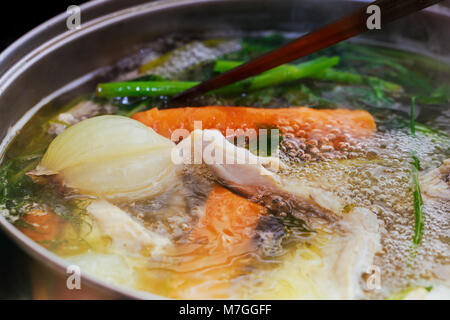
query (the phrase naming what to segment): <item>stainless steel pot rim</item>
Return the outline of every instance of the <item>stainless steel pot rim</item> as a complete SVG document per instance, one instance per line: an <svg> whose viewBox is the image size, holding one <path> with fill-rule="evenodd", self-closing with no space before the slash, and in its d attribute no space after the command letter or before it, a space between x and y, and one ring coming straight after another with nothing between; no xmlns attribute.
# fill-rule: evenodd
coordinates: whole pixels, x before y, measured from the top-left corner
<svg viewBox="0 0 450 320"><path fill-rule="evenodd" d="M52 36L39 46L32 48L17 61L12 64L9 68L0 78L0 95L16 79L21 72L37 61L44 55L66 44L74 39L111 23L121 21L140 14L146 14L150 11L156 11L185 6L222 1L228 3L239 0L161 0L137 5L101 15L83 23L80 29L66 31ZM65 273L70 263L64 259L54 254L30 239L0 215L0 228L31 255L41 261L48 267L60 273ZM14 55L15 51L24 48L29 40L35 38L51 27L64 22L67 16L62 13L37 27L21 37L0 54L0 64L7 63L9 58ZM119 296L137 299L168 299L158 295L111 284L88 274L83 274L82 279L86 282L108 292L112 292ZM0 145L0 160L10 140L29 118L47 101L52 99L56 94L51 94L35 106L12 127ZM100 8L105 4L105 0L94 0L81 5L82 12ZM425 10L450 17L450 9L443 7L432 7ZM352 2L369 2L369 0L348 0ZM66 91L70 84L64 86L61 90ZM83 77L73 81L83 81ZM259 3L260 0L253 0Z"/></svg>
<svg viewBox="0 0 450 320"><path fill-rule="evenodd" d="M7 86L20 74L21 70L28 68L43 56L73 40L97 29L114 22L118 22L127 18L141 14L145 14L151 11L155 11L201 3L214 2L216 0L160 0L124 9L101 16L82 23L79 29L68 30L62 34L56 35L28 53L7 70L0 78L0 94L4 91ZM0 56L0 63L5 60L18 48L30 39L36 36L53 24L64 23L66 16L64 13L49 20L42 25L29 32L8 47ZM88 10L104 3L104 0L95 0L94 2L81 5L81 10Z"/></svg>
<svg viewBox="0 0 450 320"><path fill-rule="evenodd" d="M189 6L195 4L225 2L227 3L239 0L160 0L134 6L110 13L87 21L83 21L80 29L68 30L49 39L39 46L34 48L19 60L12 65L0 78L0 94L4 91L7 86L14 80L23 68L27 68L45 54L77 38L113 22L118 22L127 18L141 14L145 14L149 11L155 11L169 9L175 7ZM66 14L62 13L32 30L17 40L0 54L0 64L4 63L8 63L8 58L14 55L14 51L16 51L31 39L33 39L52 26L58 24L63 24L66 18ZM105 3L105 0L94 0L81 5L82 12L88 11L98 7ZM450 8L433 6L424 10L450 17ZM347 0L347 2L368 2L371 0ZM259 2L262 0L253 0Z"/></svg>

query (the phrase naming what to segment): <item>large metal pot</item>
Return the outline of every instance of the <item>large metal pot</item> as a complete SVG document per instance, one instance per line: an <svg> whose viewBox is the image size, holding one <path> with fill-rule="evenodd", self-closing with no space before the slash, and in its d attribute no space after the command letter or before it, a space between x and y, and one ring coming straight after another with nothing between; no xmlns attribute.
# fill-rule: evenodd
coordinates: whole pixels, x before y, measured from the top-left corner
<svg viewBox="0 0 450 320"><path fill-rule="evenodd" d="M213 31L233 32L240 31L271 30L307 32L319 27L362 5L364 1L348 0L173 0L160 1L130 0L125 1L115 0L106 1L98 0L81 5L81 29L67 30L66 25L67 14L61 14L28 33L13 44L0 55L0 153L0 157L17 131L45 104L63 95L70 96L93 89L102 73L100 68L112 64L121 58L134 53L155 38L172 32L207 33ZM369 41L422 53L450 62L450 14L449 3L442 6L435 6L387 26L383 26L382 30L363 35L360 40ZM65 275L67 265L65 261L35 243L0 216L0 227L28 253L55 271ZM137 292L113 286L85 275L83 279L84 283L101 291L107 297L162 298L155 295Z"/></svg>

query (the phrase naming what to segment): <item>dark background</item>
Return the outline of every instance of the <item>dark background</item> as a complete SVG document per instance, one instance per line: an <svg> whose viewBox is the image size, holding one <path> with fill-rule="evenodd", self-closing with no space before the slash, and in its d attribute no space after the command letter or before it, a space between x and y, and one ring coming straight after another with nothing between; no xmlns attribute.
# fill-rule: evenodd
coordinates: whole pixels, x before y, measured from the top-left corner
<svg viewBox="0 0 450 320"><path fill-rule="evenodd" d="M0 13L0 51L3 51L6 47L24 34L45 21L61 13L66 12L67 7L71 5L78 5L88 1L71 0L69 1L64 0L50 1L32 1L9 0L1 2Z"/></svg>
<svg viewBox="0 0 450 320"><path fill-rule="evenodd" d="M52 2L46 1L31 1L9 0L1 2L0 14L0 51L2 51L9 45L23 35L35 27L58 14L65 12L69 5L78 5L87 1L80 1L72 0L70 1L60 0ZM0 299L31 299L31 292L29 271L30 261L26 255L0 231Z"/></svg>

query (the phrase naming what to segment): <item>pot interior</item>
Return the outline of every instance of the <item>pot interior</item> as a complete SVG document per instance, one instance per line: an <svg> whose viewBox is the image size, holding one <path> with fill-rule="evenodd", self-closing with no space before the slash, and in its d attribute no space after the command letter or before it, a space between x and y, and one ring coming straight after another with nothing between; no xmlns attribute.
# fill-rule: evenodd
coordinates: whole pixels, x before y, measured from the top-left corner
<svg viewBox="0 0 450 320"><path fill-rule="evenodd" d="M288 33L303 34L329 23L362 5L364 1L296 0L263 1L247 0L190 1L186 0L174 1L170 0L153 2L139 1L128 2L127 6L107 4L97 1L82 8L82 27L78 30L61 32L61 25L66 23L64 15L49 23L50 29L36 32L24 42L29 44L28 48L22 44L14 44L0 64L5 71L0 82L0 138L2 142L2 154L16 133L22 129L31 116L38 112L44 114L82 94L93 91L97 83L110 80L119 74L136 65L150 43L169 34L184 37L209 38L217 36L227 36L274 30ZM450 16L447 8L424 10L380 29L363 35L351 41L368 43L397 48L427 55L446 62L450 62ZM5 230L32 254L61 272L63 261L33 244L1 218L0 222ZM96 284L129 296L134 294L96 282ZM16 52L22 59L10 59Z"/></svg>

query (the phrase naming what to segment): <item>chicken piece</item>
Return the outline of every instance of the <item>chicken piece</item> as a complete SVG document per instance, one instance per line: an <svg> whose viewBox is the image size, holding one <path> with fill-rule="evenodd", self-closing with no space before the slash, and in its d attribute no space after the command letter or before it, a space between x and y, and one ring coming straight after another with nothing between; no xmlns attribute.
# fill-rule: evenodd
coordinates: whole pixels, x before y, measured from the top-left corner
<svg viewBox="0 0 450 320"><path fill-rule="evenodd" d="M333 276L341 294L343 299L355 299L363 297L363 288L361 285L362 275L367 272L371 273L375 270L373 264L375 254L381 250L381 242L380 225L376 215L366 208L356 207L352 212L345 216L340 225L344 231L335 235L323 248L323 255L334 262L329 267L329 271Z"/></svg>
<svg viewBox="0 0 450 320"><path fill-rule="evenodd" d="M318 228L313 238L305 243L299 243L284 254L277 268L260 268L248 276L248 281L236 284L234 292L238 292L237 296L230 297L235 299L359 299L364 297L363 290L367 289L362 276L367 272L376 277L374 270L377 270L373 263L375 255L381 248L380 237L380 224L375 214L364 208L356 207L339 222L341 231L322 229ZM247 285L245 284L258 282L258 286Z"/></svg>
<svg viewBox="0 0 450 320"><path fill-rule="evenodd" d="M151 256L160 255L172 244L168 239L148 230L138 222L134 220L131 216L116 206L104 200L94 200L87 208L88 213L93 217L102 234L109 236L115 249L129 253L137 254L148 251Z"/></svg>
<svg viewBox="0 0 450 320"><path fill-rule="evenodd" d="M427 173L420 177L420 181L422 192L425 196L435 198L440 198L446 200L450 200L450 159L446 159L441 167L435 169Z"/></svg>
<svg viewBox="0 0 450 320"><path fill-rule="evenodd" d="M231 143L217 130L195 130L188 139L184 139L177 147L173 160L179 163L205 163L213 172L221 183L255 201L264 201L278 195L288 202L290 207L311 214L315 214L334 221L341 216L344 205L340 199L331 192L316 187L304 185L295 179L281 176L276 171L284 164L276 157L258 157L247 150L236 146Z"/></svg>

